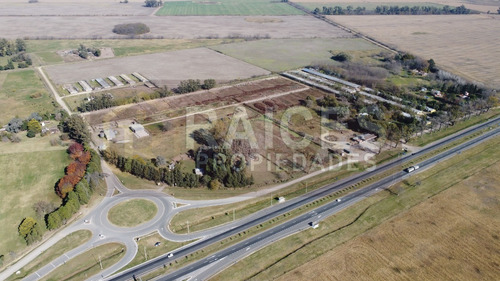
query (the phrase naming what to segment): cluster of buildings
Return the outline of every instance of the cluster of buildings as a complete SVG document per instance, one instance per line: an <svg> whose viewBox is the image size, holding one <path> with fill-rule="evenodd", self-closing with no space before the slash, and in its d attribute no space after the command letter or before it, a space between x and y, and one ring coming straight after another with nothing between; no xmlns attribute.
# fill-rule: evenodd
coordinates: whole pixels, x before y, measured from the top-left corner
<svg viewBox="0 0 500 281"><path fill-rule="evenodd" d="M114 76L109 76L106 78L100 78L92 79L91 82L95 82L96 86L92 87L90 83L84 80L79 81L76 83L78 87L74 84L67 84L62 87L70 94L85 93L91 93L89 92L105 89L109 89L113 87L121 87L127 84L131 86L135 85L136 81L125 74L122 74L118 76L120 79ZM133 72L132 76L149 88L157 87L153 83L138 72Z"/></svg>

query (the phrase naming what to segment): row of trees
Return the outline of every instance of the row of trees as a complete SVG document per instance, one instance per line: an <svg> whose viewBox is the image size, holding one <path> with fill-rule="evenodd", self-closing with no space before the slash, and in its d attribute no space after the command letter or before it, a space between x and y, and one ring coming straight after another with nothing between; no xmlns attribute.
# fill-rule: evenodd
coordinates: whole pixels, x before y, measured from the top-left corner
<svg viewBox="0 0 500 281"><path fill-rule="evenodd" d="M86 165L85 170L83 170L84 175L80 179L73 188L63 191L67 191L64 195L63 202L59 208L45 216L47 229L51 230L59 228L61 225L65 224L68 219L79 210L81 205L85 205L89 202L93 192L97 187L101 179L100 175L101 171L100 158L97 152L88 148L82 150L82 146L76 143L70 147L69 152L71 157L77 159L69 165L66 170L70 170L73 163L77 162L74 168L77 170L82 168L79 167L87 158L90 158ZM56 186L56 193L60 196L62 195ZM67 175L61 179L60 182L68 176Z"/></svg>
<svg viewBox="0 0 500 281"><path fill-rule="evenodd" d="M196 91L202 89L208 90L213 88L217 85L215 79L205 79L202 84L200 80L189 79L180 82L179 86L172 93L166 86L158 88L155 92L129 98L121 99L115 99L109 95L92 96L89 101L83 101L77 109L81 112L85 112L94 111L121 105L160 98L162 98L173 95L174 93L182 94Z"/></svg>
<svg viewBox="0 0 500 281"><path fill-rule="evenodd" d="M118 105L117 101L110 95L102 95L98 96L91 96L89 101L85 102L84 100L78 108L79 112L85 112L98 110L113 107Z"/></svg>
<svg viewBox="0 0 500 281"><path fill-rule="evenodd" d="M193 173L186 173L182 171L182 165L180 164L175 165L175 168L171 170L163 165L167 163L161 160L161 158L154 161L150 160L146 160L138 156L132 157L131 158L120 155L114 150L110 149L101 152L105 160L114 165L122 171L129 173L138 177L157 182L163 182L171 186L188 187L198 187L200 184L200 178Z"/></svg>
<svg viewBox="0 0 500 281"><path fill-rule="evenodd" d="M21 52L25 52L26 50L26 44L24 40L20 39L16 39L15 41L11 41L4 38L0 39L0 57L10 56Z"/></svg>
<svg viewBox="0 0 500 281"><path fill-rule="evenodd" d="M364 15L368 14L391 15L425 15L448 14L470 14L472 11L468 9L463 5L456 7L451 7L446 5L442 7L430 6L412 6L414 7L406 6L392 6L382 5L378 6L373 10L367 11L365 7L361 7L359 6L355 8L349 5L345 8L339 6L329 7L323 6L322 9L316 7L313 11L314 14L331 15Z"/></svg>
<svg viewBox="0 0 500 281"><path fill-rule="evenodd" d="M146 7L159 7L163 6L163 1L161 0L145 0L144 5Z"/></svg>
<svg viewBox="0 0 500 281"><path fill-rule="evenodd" d="M236 156L228 149L221 147L201 147L198 151L196 159L197 161L197 167L201 168L205 171L205 175L203 181L208 183L208 187L211 189L217 189L223 186L228 187L245 187L253 184L254 180L253 176L247 176L245 167L247 163L246 158L242 155Z"/></svg>
<svg viewBox="0 0 500 281"><path fill-rule="evenodd" d="M55 188L56 193L63 199L61 206L54 210L55 207L51 204L41 201L34 204L34 208L39 217L44 217L46 228L50 230L55 229L66 223L69 218L79 210L80 205L88 203L91 197L93 191L98 185L101 179L101 168L99 154L85 146L85 142L89 140L81 136L90 134L80 116L67 116L63 115L59 117L61 126L73 139L78 141L69 146L68 153L73 160L66 168L65 176L58 181ZM41 239L45 226L32 217L26 217L20 224L18 228L19 235L24 238L28 245Z"/></svg>
<svg viewBox="0 0 500 281"><path fill-rule="evenodd" d="M76 52L81 58L86 59L88 58L89 53L95 56L95 57L99 57L101 54L101 50L97 48L89 47L87 47L82 44L80 44L78 50L77 48Z"/></svg>
<svg viewBox="0 0 500 281"><path fill-rule="evenodd" d="M208 79L204 80L202 85L201 80L188 79L190 80L185 80L180 82L179 86L174 91L180 94L181 94L198 91L198 90L203 89L207 90L210 89L214 88L216 85L216 81L213 79Z"/></svg>
<svg viewBox="0 0 500 281"><path fill-rule="evenodd" d="M64 177L59 180L56 186L56 193L60 198L64 199L69 192L73 191L74 187L78 184L85 174L88 162L90 162L91 156L89 151L85 151L82 144L78 143L73 143L68 150L70 156L74 161L69 164L66 168L66 173Z"/></svg>
<svg viewBox="0 0 500 281"><path fill-rule="evenodd" d="M47 229L52 230L60 227L78 211L81 205L88 203L94 190L98 186L101 179L101 167L99 154L87 146L90 139L90 133L84 120L80 115L73 115L71 116L65 116L60 122L60 128L72 139L76 142L69 146L68 151L69 155L73 160L66 168L65 176L60 179L56 185L55 190L56 194L63 199L62 204L55 210L45 216Z"/></svg>

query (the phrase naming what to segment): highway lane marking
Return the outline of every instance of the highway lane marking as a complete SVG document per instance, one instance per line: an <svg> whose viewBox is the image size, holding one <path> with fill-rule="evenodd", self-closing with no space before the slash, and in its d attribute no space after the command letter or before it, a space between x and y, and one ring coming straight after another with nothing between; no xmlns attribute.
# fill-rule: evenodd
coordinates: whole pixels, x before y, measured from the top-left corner
<svg viewBox="0 0 500 281"><path fill-rule="evenodd" d="M41 276L37 273L39 272L35 272L35 273L40 279Z"/></svg>

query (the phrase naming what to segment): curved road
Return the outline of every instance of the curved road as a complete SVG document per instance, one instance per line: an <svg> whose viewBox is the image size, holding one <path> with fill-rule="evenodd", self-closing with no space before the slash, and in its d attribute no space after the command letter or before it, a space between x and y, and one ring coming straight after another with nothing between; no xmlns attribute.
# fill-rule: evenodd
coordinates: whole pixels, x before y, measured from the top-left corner
<svg viewBox="0 0 500 281"><path fill-rule="evenodd" d="M93 235L89 241L66 253L51 262L34 273L26 277L25 280L37 280L46 275L69 260L92 248L106 243L117 242L124 245L125 255L119 262L101 272L90 280L97 280L109 276L125 266L135 257L137 250L136 238L158 231L166 239L172 241L184 241L199 240L174 251L176 256L195 251L210 244L275 216L281 214L343 188L399 165L423 154L487 127L495 125L500 121L499 117L482 124L475 126L427 146L414 154L381 166L371 171L365 172L337 182L284 203L260 211L234 222L198 232L187 234L175 234L170 231L167 226L172 217L179 212L187 209L226 204L238 202L273 192L321 173L325 171L318 171L287 183L278 185L268 189L230 198L211 200L184 200L174 198L162 192L153 190L143 190L135 191L127 189L110 170L106 163L102 162L103 172L108 175L105 179L108 187L106 197L87 215L61 230L48 240L16 263L0 273L0 281L5 279L21 269L44 251L72 232L84 229L90 230ZM108 211L115 205L132 198L141 198L153 201L158 206L158 211L153 219L136 227L128 228L118 227L110 223L107 217ZM148 271L164 263L166 257L162 256L111 277L112 281L129 279L132 275ZM297 231L307 227L303 223L296 223L293 229ZM223 261L211 259L209 264L220 261L221 265L210 267L214 270L223 266ZM275 240L280 235L286 232L273 233ZM174 208L177 203L185 204L178 208ZM118 195L112 196L115 190L120 191ZM346 200L341 206L353 201ZM267 238L258 243L264 244ZM402 176L401 173L395 176Z"/></svg>

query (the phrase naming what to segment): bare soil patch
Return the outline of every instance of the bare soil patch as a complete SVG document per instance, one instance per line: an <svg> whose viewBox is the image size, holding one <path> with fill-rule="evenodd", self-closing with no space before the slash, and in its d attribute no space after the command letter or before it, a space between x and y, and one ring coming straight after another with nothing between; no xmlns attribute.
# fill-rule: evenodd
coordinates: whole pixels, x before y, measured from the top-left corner
<svg viewBox="0 0 500 281"><path fill-rule="evenodd" d="M139 16L98 16L92 17L46 16L42 17L8 16L0 18L0 33L4 38L57 39L122 39L128 37L112 33L113 27L118 24L137 22L143 23L150 27L151 31L146 38L192 39L203 38L219 38L232 37L309 38L322 37L327 38L352 37L349 33L309 16L262 16L260 22L250 22L246 20L247 16L193 16L171 17ZM266 22L265 18L274 19L270 22ZM276 22L277 18L281 22Z"/></svg>
<svg viewBox="0 0 500 281"><path fill-rule="evenodd" d="M181 95L177 95L161 99L147 101L136 104L122 106L84 114L89 123L93 125L125 119L130 119L135 118L144 123L157 122L178 116L185 115L190 107L200 106L199 110L207 110L213 108L235 104L259 98L264 98L270 95L284 93L295 90L308 89L303 85L299 84L290 80L279 77L280 78L265 79L249 82L242 83L234 86L216 88L209 91L202 91L194 93Z"/></svg>
<svg viewBox="0 0 500 281"><path fill-rule="evenodd" d="M134 1L130 0L127 4L112 0L95 0L87 1L69 0L65 1L51 0L41 0L37 3L28 3L28 0L24 1L6 0L0 0L0 16L62 16L66 17L73 16L130 16L149 15L153 13L155 9L143 7L144 3L143 1Z"/></svg>
<svg viewBox="0 0 500 281"><path fill-rule="evenodd" d="M166 85L169 87L176 87L180 81L190 79L207 79L211 78L215 79L219 82L225 82L236 79L248 78L254 76L266 75L270 73L265 70L230 57L205 48L192 49L112 59L97 61L72 64L50 66L46 67L46 71L55 83L60 84L73 83L82 80L87 80L129 73L138 72L158 85Z"/></svg>

